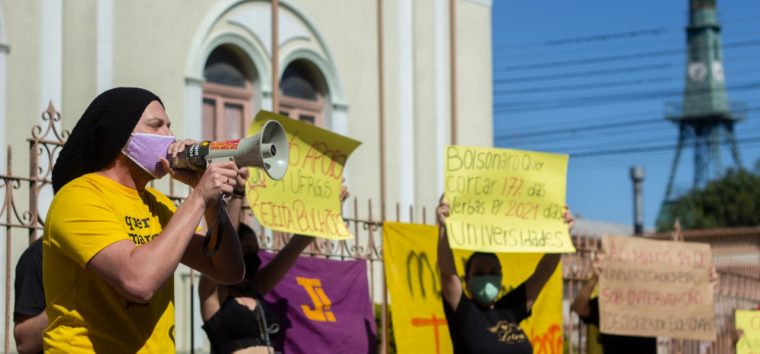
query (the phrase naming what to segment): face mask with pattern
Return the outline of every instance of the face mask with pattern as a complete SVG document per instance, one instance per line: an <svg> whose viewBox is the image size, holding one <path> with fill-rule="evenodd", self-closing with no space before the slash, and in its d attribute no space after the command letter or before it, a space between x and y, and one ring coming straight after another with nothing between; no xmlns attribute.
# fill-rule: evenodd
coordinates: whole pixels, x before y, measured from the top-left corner
<svg viewBox="0 0 760 354"><path fill-rule="evenodd" d="M157 179L162 178L166 173L161 163L161 158L166 158L169 146L177 140L174 136L140 133L133 133L127 145L121 152L153 177Z"/></svg>

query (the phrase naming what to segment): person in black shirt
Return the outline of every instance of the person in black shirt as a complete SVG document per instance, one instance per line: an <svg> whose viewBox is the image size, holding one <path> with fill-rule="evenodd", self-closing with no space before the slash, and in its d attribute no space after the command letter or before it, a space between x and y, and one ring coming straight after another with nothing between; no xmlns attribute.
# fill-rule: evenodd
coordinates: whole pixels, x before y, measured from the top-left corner
<svg viewBox="0 0 760 354"><path fill-rule="evenodd" d="M599 305L599 301L598 297L591 298L591 295L598 282L598 276L603 268L604 261L606 257L604 253L596 253L594 262L592 264L593 272L580 291L571 305L571 311L577 313L582 321L586 324L591 324L601 329L600 322ZM653 354L657 353L657 337L646 337L606 334L600 332L600 340L605 354ZM717 291L719 279L715 266L710 269L709 281L713 292Z"/></svg>
<svg viewBox="0 0 760 354"><path fill-rule="evenodd" d="M438 263L442 286L443 304L453 348L454 354L483 354L500 353L533 354L532 346L527 336L519 326L520 322L531 315L531 308L538 295L555 270L560 260L560 254L547 254L543 256L532 275L523 283L500 298L498 296L501 285L502 270L497 256L492 253L476 252L469 257L465 265L465 283L472 297L465 296L462 283L457 275L453 255L448 242L445 219L449 214L449 204L443 199L437 209L437 219L439 227L438 252ZM570 230L573 224L572 214L566 209L564 219Z"/></svg>
<svg viewBox="0 0 760 354"><path fill-rule="evenodd" d="M22 354L29 353L41 353L43 348L43 333L48 323L48 318L45 312L46 305L42 279L42 237L32 243L22 254L16 266L15 290L14 319L14 335L18 352Z"/></svg>
<svg viewBox="0 0 760 354"><path fill-rule="evenodd" d="M242 168L237 178L233 196L228 205L231 223L238 225L238 234L245 265L245 276L242 282L232 285L222 285L205 275L201 276L198 289L201 302L201 314L204 323L202 327L207 334L214 354L223 354L243 352L248 353L272 353L276 351L269 335L278 331L279 325L265 302L260 300L266 293L275 287L297 260L302 251L313 242L314 236L294 235L285 247L281 249L267 265L262 267L258 254L259 246L255 232L245 223L240 222L240 212L245 194L245 185L248 179L249 173L247 168ZM339 195L342 204L349 196L348 190L344 184Z"/></svg>
<svg viewBox="0 0 760 354"><path fill-rule="evenodd" d="M657 341L655 337L643 337L605 334L600 332L600 340L605 354L653 354L657 352ZM582 321L586 324L596 325L600 329L599 301L597 297L591 298L591 295L598 282L598 276L596 270L586 282L579 292L571 306L571 310L577 313Z"/></svg>

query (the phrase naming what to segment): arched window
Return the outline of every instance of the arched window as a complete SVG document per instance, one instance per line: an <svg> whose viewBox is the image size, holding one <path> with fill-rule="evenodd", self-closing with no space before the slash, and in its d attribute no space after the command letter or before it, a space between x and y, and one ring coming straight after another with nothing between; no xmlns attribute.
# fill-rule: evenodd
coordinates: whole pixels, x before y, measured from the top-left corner
<svg viewBox="0 0 760 354"><path fill-rule="evenodd" d="M206 81L203 85L203 140L223 140L241 138L245 136L247 125L251 118L253 90L252 80L253 72L251 65L244 53L233 46L220 46L213 50L206 61L204 76Z"/></svg>
<svg viewBox="0 0 760 354"><path fill-rule="evenodd" d="M314 65L303 60L296 60L287 66L283 74L280 85L281 92L279 113L317 126L324 127L324 98L326 91L324 81L321 74Z"/></svg>

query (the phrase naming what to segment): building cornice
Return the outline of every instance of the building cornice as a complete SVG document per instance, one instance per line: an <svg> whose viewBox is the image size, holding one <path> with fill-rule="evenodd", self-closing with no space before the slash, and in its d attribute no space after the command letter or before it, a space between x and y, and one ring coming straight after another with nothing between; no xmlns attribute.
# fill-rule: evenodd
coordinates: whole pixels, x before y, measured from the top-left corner
<svg viewBox="0 0 760 354"><path fill-rule="evenodd" d="M462 1L468 2L486 7L490 9L492 8L493 0L464 0Z"/></svg>

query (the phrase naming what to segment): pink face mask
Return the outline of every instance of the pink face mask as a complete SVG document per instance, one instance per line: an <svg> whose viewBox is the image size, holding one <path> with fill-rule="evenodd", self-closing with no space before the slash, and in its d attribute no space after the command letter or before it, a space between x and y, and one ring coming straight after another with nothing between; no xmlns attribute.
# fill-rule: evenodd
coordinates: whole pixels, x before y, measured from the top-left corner
<svg viewBox="0 0 760 354"><path fill-rule="evenodd" d="M174 136L161 135L142 133L132 133L129 141L127 145L121 152L156 179L162 178L166 173L161 163L161 157L166 158L169 146L176 141Z"/></svg>

